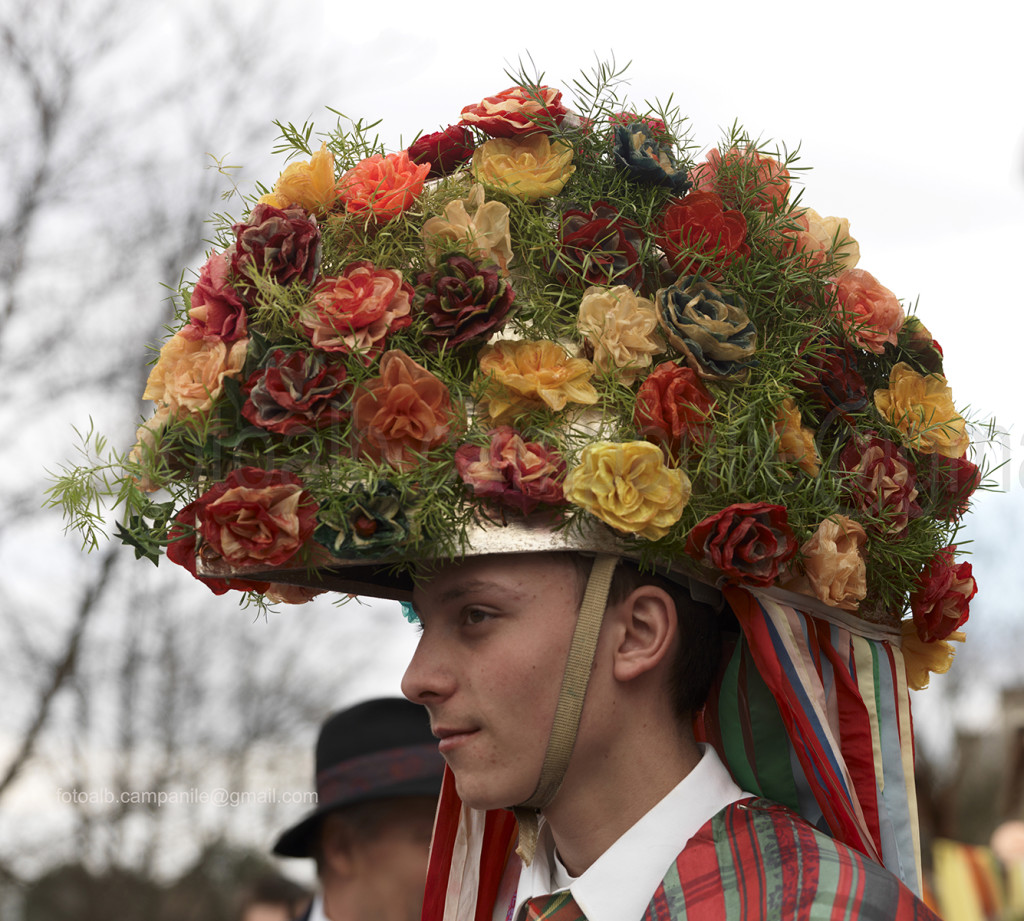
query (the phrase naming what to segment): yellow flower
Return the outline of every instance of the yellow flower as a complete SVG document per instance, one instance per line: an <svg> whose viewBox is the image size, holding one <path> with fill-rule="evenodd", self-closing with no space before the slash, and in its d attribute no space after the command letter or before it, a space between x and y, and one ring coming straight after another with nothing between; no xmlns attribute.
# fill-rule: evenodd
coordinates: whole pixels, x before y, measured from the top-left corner
<svg viewBox="0 0 1024 921"><path fill-rule="evenodd" d="M965 454L970 443L966 430L966 422L956 411L946 379L938 374L922 375L905 363L899 362L890 371L889 390L880 389L875 391L874 400L877 411L899 429L906 444L921 453L937 453L948 458L960 458Z"/></svg>
<svg viewBox="0 0 1024 921"><path fill-rule="evenodd" d="M830 605L854 612L867 594L866 577L866 564L861 551L867 539L863 526L844 515L834 515L820 523L814 535L801 548L804 572L801 576L786 583L784 587L789 590L813 596Z"/></svg>
<svg viewBox="0 0 1024 921"><path fill-rule="evenodd" d="M480 372L488 379L485 385L485 400L490 418L500 424L523 412L546 407L556 411L562 410L568 402L589 405L597 402L597 393L590 381L594 371L593 365L585 359L571 358L561 346L549 340L503 340L483 348L480 354Z"/></svg>
<svg viewBox="0 0 1024 921"><path fill-rule="evenodd" d="M557 139L553 144L545 133L537 132L518 139L494 138L484 143L474 152L471 165L472 174L477 181L500 188L525 201L533 201L545 197L553 197L559 193L576 168L571 165L574 150L567 142Z"/></svg>
<svg viewBox="0 0 1024 921"><path fill-rule="evenodd" d="M263 196L259 200L281 209L297 205L310 212L322 215L329 211L336 201L334 155L323 142L319 151L308 161L297 162L290 165L282 172L274 186L274 191Z"/></svg>
<svg viewBox="0 0 1024 921"><path fill-rule="evenodd" d="M154 477L159 464L158 443L170 419L170 408L166 405L159 405L151 418L138 427L136 435L136 442L129 455L129 462L139 466L140 474L132 478L139 489L147 493L157 491L163 484Z"/></svg>
<svg viewBox="0 0 1024 921"><path fill-rule="evenodd" d="M228 343L222 341L186 338L179 332L170 338L161 349L160 355L149 376L143 398L168 406L172 416L179 417L207 412L220 395L225 377L240 378L249 340L241 339Z"/></svg>
<svg viewBox="0 0 1024 921"><path fill-rule="evenodd" d="M966 638L964 632L956 631L950 633L946 639L929 642L922 641L919 637L913 619L902 622L902 637L901 648L904 659L908 686L914 690L922 690L928 686L930 679L930 673L944 674L950 668L955 651L949 640L963 642Z"/></svg>
<svg viewBox="0 0 1024 921"><path fill-rule="evenodd" d="M593 362L601 371L617 370L622 383L632 384L640 372L652 364L652 355L664 351L655 305L649 299L637 296L626 284L609 288L593 286L587 288L581 301L578 319L578 329L594 350Z"/></svg>
<svg viewBox="0 0 1024 921"><path fill-rule="evenodd" d="M651 540L663 538L680 518L691 493L691 483L683 470L666 466L661 448L647 441L619 443L599 441L587 445L580 454L580 464L568 473L563 491L568 500L589 512L619 531Z"/></svg>
<svg viewBox="0 0 1024 921"><path fill-rule="evenodd" d="M472 258L479 260L490 259L497 263L505 275L512 258L509 221L509 211L506 205L496 201L485 202L484 187L477 182L472 187L467 198L449 202L444 209L444 217L433 216L423 224L422 233L428 258L433 264L449 243L455 243Z"/></svg>
<svg viewBox="0 0 1024 921"><path fill-rule="evenodd" d="M813 429L802 425L801 413L791 398L786 398L776 409L774 430L779 442L777 447L779 459L784 462L796 461L803 472L816 477L820 469L820 461L815 443L815 433Z"/></svg>

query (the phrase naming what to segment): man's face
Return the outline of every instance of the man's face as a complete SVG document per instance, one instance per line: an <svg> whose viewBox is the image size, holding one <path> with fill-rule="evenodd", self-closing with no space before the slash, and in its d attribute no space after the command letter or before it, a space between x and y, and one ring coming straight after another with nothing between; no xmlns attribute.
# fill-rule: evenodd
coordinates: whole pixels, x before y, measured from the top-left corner
<svg viewBox="0 0 1024 921"><path fill-rule="evenodd" d="M406 697L427 707L440 750L454 773L460 798L475 809L507 807L525 801L535 790L549 736L578 608L579 590L577 570L564 554L529 554L476 558L444 569L415 591L414 604L424 629L418 647L401 683Z"/></svg>

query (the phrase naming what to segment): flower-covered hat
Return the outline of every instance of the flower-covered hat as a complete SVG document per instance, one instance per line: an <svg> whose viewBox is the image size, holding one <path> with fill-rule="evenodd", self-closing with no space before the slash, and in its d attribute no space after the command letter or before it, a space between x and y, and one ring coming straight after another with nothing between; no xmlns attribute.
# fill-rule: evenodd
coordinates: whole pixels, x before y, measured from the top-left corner
<svg viewBox="0 0 1024 921"><path fill-rule="evenodd" d="M557 89L530 80L463 108L455 124L387 153L357 125L328 132L317 148L309 130L284 132L295 158L235 223L224 223L197 279L181 290L176 329L160 350L144 395L156 404L129 456L115 459L116 480L97 478L122 506L121 538L147 557L168 556L219 594L234 589L295 602L327 589L406 599L415 565L477 553L570 549L621 555L723 590L744 631L736 656L751 656L761 674L780 674L768 687L779 723L806 775L793 783L811 785L819 803L813 820L880 859L905 866L915 835L906 686L921 686L947 662L975 589L970 564L956 558L956 529L982 473L970 460L969 425L957 411L942 371L942 349L899 299L859 263L859 248L846 219L820 216L796 185L796 156L754 143L737 127L716 148L697 156L677 110L637 110L615 98L613 75L601 67L569 107ZM860 707L879 773L861 775L831 761L848 754L827 709L799 696L833 667ZM788 799L757 774L756 733L730 739L721 726L751 724L747 712L708 731L747 789ZM77 470L55 488L75 516L82 476ZM896 805L881 800L883 763L905 795Z"/></svg>

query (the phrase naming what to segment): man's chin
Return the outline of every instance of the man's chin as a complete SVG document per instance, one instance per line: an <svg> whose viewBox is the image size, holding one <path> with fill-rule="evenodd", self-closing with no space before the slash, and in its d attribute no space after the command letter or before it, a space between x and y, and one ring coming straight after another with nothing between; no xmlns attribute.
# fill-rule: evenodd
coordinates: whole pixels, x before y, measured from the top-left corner
<svg viewBox="0 0 1024 921"><path fill-rule="evenodd" d="M461 781L457 773L455 775L456 789L463 804L471 808L479 810L510 809L530 796L530 791L514 791L507 788L500 788L496 785L483 783L475 783L468 779Z"/></svg>

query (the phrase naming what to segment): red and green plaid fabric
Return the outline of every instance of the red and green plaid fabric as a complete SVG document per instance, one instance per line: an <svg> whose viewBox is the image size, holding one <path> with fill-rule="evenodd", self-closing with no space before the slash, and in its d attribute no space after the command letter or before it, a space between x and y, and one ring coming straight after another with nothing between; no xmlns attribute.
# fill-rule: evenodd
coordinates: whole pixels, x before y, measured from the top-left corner
<svg viewBox="0 0 1024 921"><path fill-rule="evenodd" d="M874 921L938 921L937 916L891 873L853 849L812 828L788 808L760 799L750 799L727 807L703 827L684 848L650 902L643 921L751 921L756 918L777 921Z"/></svg>
<svg viewBox="0 0 1024 921"><path fill-rule="evenodd" d="M585 916L569 891L564 891L556 894L529 899L525 904L525 921L586 921Z"/></svg>

